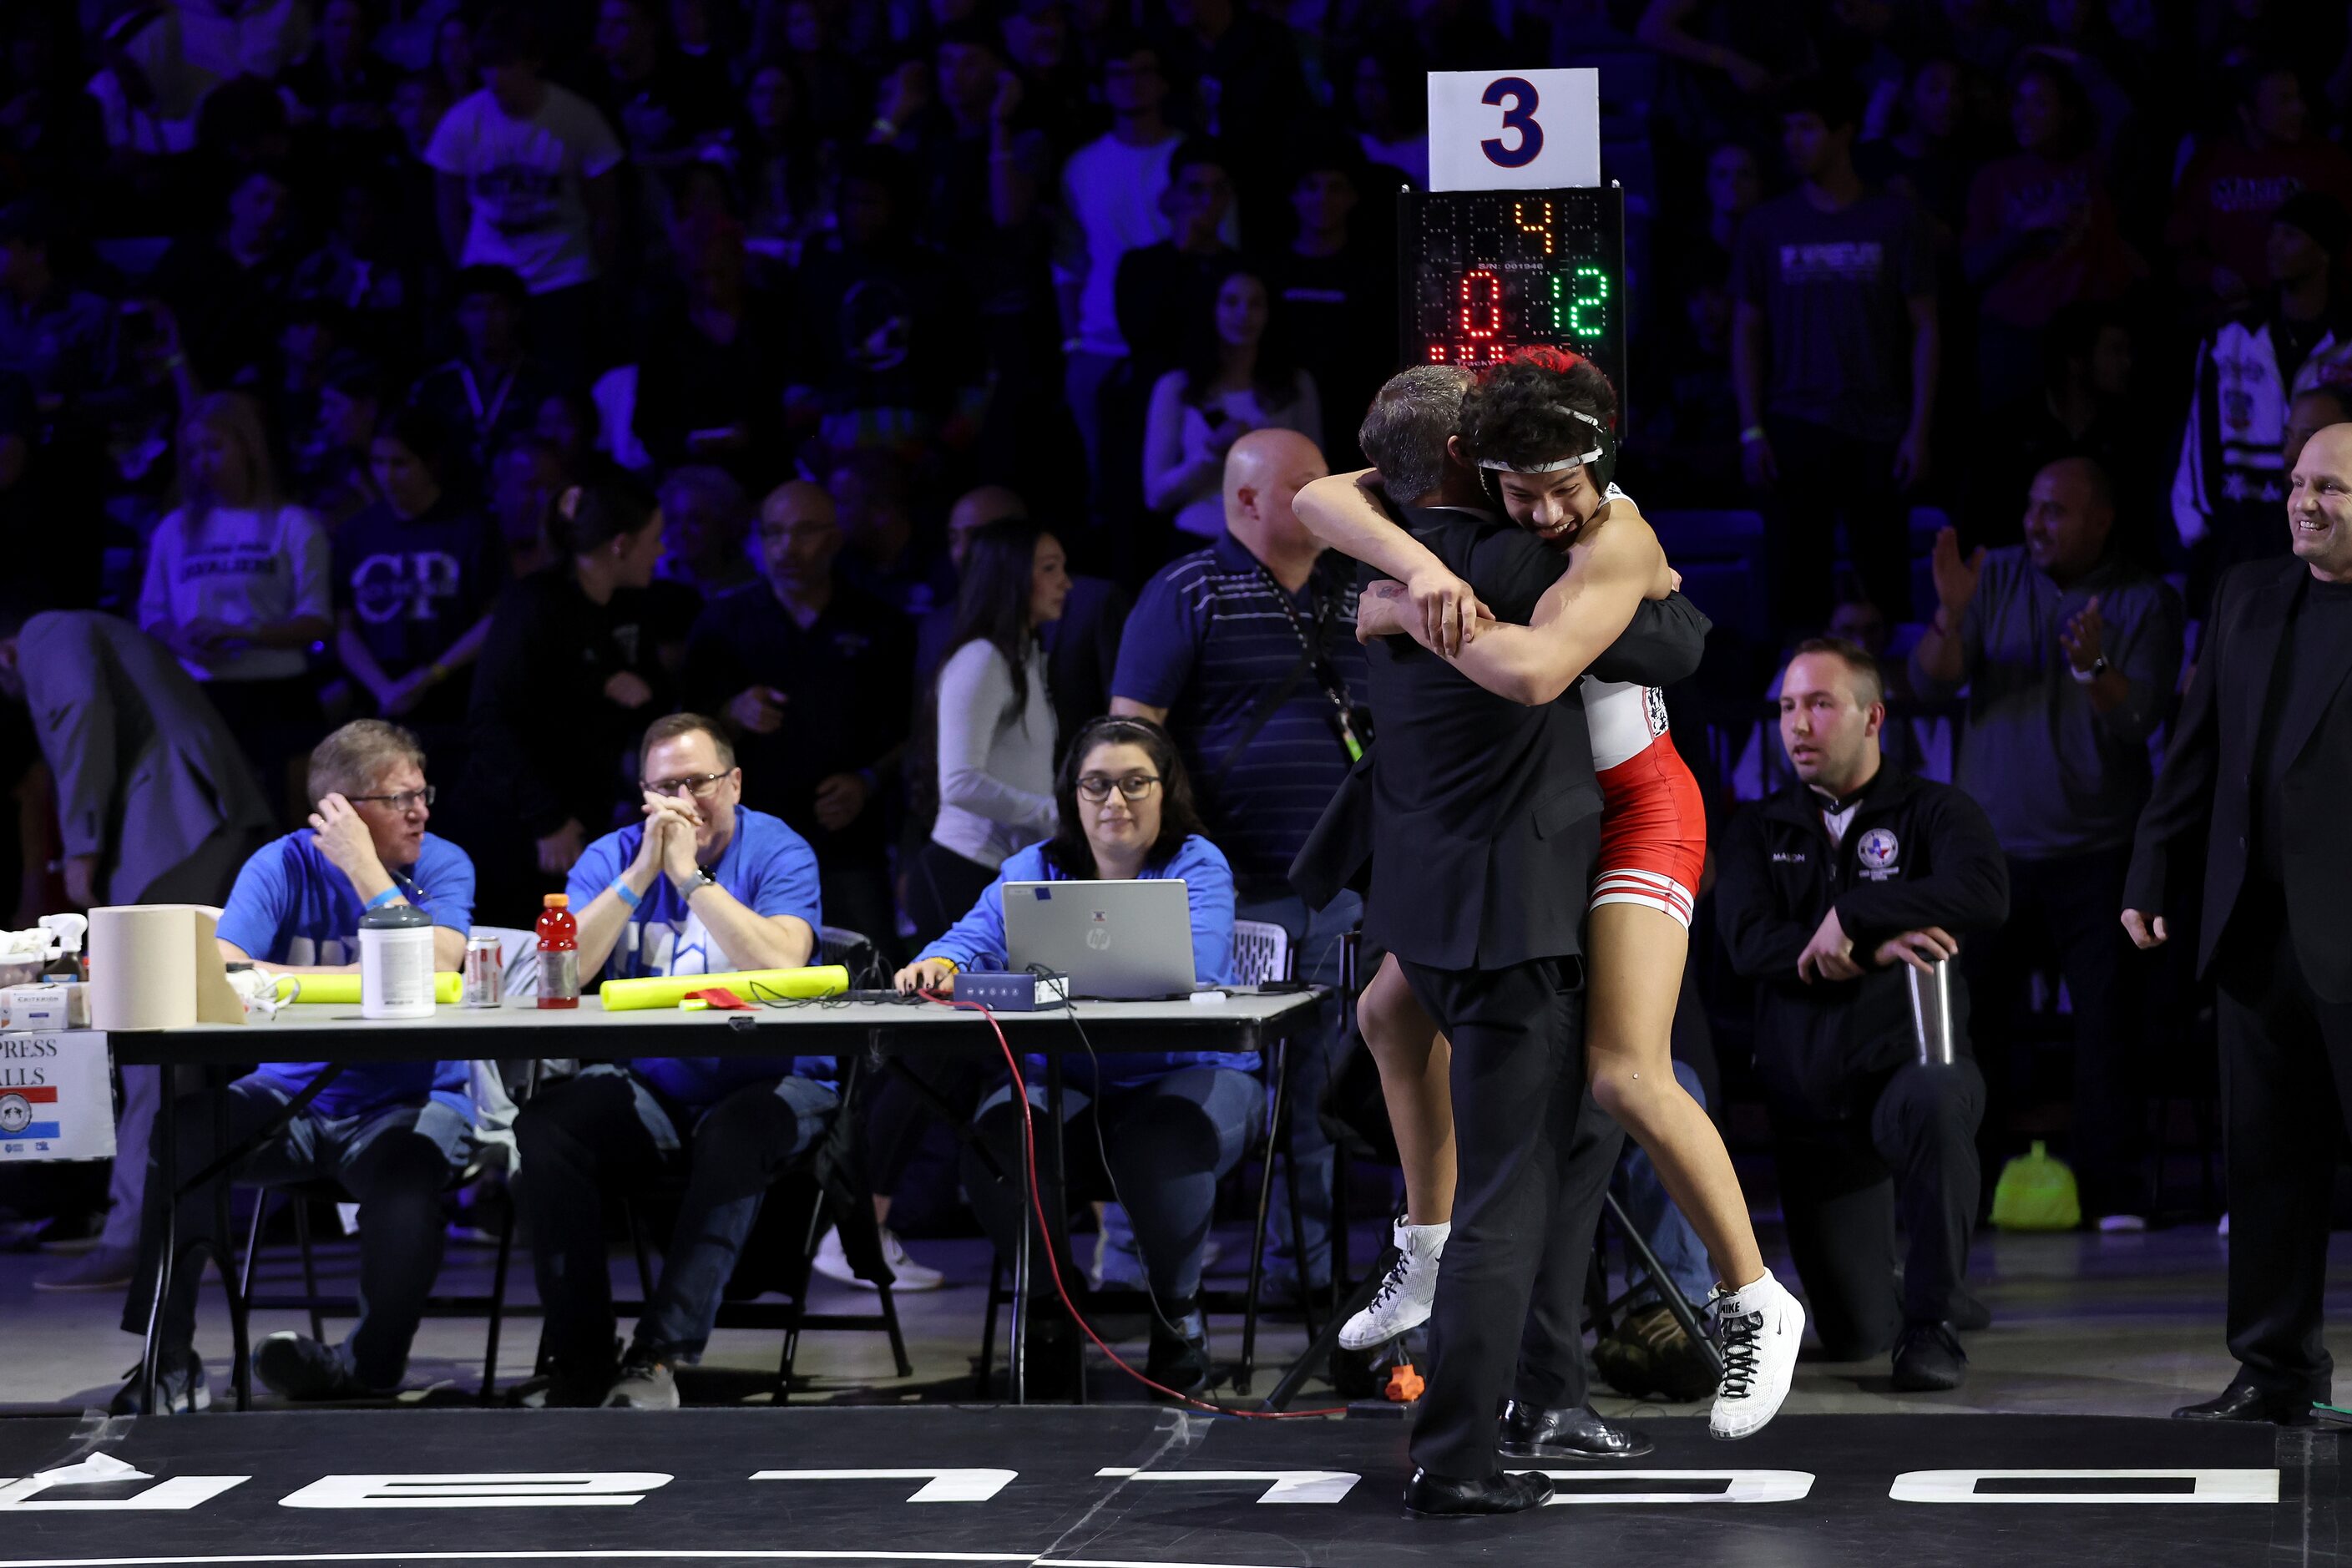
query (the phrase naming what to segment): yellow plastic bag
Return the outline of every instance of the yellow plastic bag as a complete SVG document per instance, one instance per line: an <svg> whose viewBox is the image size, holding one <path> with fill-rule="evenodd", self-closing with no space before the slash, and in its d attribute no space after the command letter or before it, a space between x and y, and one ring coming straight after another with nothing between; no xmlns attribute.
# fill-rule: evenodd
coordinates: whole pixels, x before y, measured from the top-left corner
<svg viewBox="0 0 2352 1568"><path fill-rule="evenodd" d="M2063 1231L2075 1228L2082 1219L2076 1178L2067 1164L2048 1155L2043 1142L2035 1141L2028 1154L2009 1160L1997 1183L1991 1211L1992 1223L2000 1229L2018 1231Z"/></svg>

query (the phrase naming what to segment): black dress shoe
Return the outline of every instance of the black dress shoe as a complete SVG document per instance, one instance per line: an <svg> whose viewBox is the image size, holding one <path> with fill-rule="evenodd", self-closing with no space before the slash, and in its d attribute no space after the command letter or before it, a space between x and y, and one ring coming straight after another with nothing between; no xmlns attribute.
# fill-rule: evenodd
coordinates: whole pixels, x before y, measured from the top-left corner
<svg viewBox="0 0 2352 1568"><path fill-rule="evenodd" d="M2249 1384L2233 1382L2221 1394L2213 1400L2178 1408L2172 1414L2174 1419L2233 1422L2267 1422L2282 1426L2299 1426L2314 1424L2309 1397L2265 1392Z"/></svg>
<svg viewBox="0 0 2352 1568"><path fill-rule="evenodd" d="M1534 1458L1630 1459L1651 1454L1655 1445L1648 1436L1608 1423L1588 1405L1549 1409L1514 1400L1507 1404L1500 1423L1499 1451L1507 1457Z"/></svg>
<svg viewBox="0 0 2352 1568"><path fill-rule="evenodd" d="M1427 1517L1464 1517L1513 1513L1542 1505L1554 1494L1549 1479L1538 1473L1504 1473L1484 1478L1449 1478L1417 1469L1404 1491L1404 1503L1409 1511Z"/></svg>
<svg viewBox="0 0 2352 1568"><path fill-rule="evenodd" d="M1915 1322L1905 1325L1893 1352L1892 1386L1899 1392L1948 1391L1958 1388L1966 1378L1969 1359L1948 1322Z"/></svg>

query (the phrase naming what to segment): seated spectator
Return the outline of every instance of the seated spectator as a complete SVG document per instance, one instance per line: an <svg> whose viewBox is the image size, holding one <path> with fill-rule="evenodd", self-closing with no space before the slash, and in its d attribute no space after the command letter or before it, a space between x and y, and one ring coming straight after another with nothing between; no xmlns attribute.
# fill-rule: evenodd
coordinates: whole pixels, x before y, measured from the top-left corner
<svg viewBox="0 0 2352 1568"><path fill-rule="evenodd" d="M320 704L308 674L307 650L333 633L331 554L326 535L308 511L281 499L257 407L241 393L216 393L197 401L179 432L182 506L163 521L152 539L138 608L139 626L173 648L190 675L202 683L242 742L271 799L287 798L287 765L316 735Z"/></svg>
<svg viewBox="0 0 2352 1568"><path fill-rule="evenodd" d="M2016 503L2045 465L2070 455L2094 458L2118 487L2118 510L2137 547L2147 547L2149 527L2160 517L2168 449L2150 434L2150 420L2135 394L2136 344L2121 307L2079 302L2057 312L2041 336L2042 378L2032 395L1995 415L1992 426L2005 432L2001 441L1963 474L1966 530L1970 542L2002 546L2021 542Z"/></svg>
<svg viewBox="0 0 2352 1568"><path fill-rule="evenodd" d="M2024 544L1962 558L1953 530L1939 533L1933 556L1939 610L1910 657L1914 680L1924 698L1947 700L1967 688L1969 709L1954 781L1986 810L2008 858L2011 922L1971 949L1968 964L1996 1039L2015 1040L2025 1033L2029 971L2056 958L2071 996L2074 1058L2073 1157L2084 1214L2109 1229L2142 1229L2151 1196L2142 1167L2147 1092L2143 1054L2149 1031L2137 1003L2149 983L2117 921L2136 824L2152 786L2149 740L2168 710L2181 673L2183 611L2178 595L2120 544L2115 496L2104 468L2086 457L2049 463L2033 479L2024 513Z"/></svg>
<svg viewBox="0 0 2352 1568"><path fill-rule="evenodd" d="M284 176L263 165L243 171L228 190L224 218L213 231L176 240L158 264L151 287L174 310L195 375L207 387L224 387L259 379L278 336L299 256L287 242L293 197Z"/></svg>
<svg viewBox="0 0 2352 1568"><path fill-rule="evenodd" d="M1878 745L1885 711L1873 659L1853 646L1824 640L1801 643L1781 679L1780 728L1798 781L1734 817L1717 860L1717 921L1736 973L1758 983L1756 1066L1773 1128L1791 1250L1826 1360L1853 1361L1893 1351L1894 1387L1906 1392L1958 1387L1968 1366L1952 1320L1971 1314L1962 1288L1980 1186L1975 1136L1984 1108L1983 1078L1968 1050L1967 989L1957 973L1949 976L1957 1058L1950 1066L1922 1063L1914 1038L1903 966L1927 970L2005 919L2008 884L1999 845L1982 811L1961 791L1885 767ZM1893 1243L1898 1213L1908 1239L1897 1301Z"/></svg>
<svg viewBox="0 0 2352 1568"><path fill-rule="evenodd" d="M337 655L382 714L428 731L446 763L462 748L470 668L490 634L489 608L507 577L505 554L480 512L454 501L439 479L446 458L444 432L418 410L403 410L383 425L372 438L371 463L383 500L356 515L336 534Z"/></svg>
<svg viewBox="0 0 2352 1568"><path fill-rule="evenodd" d="M1422 77L1424 65L1403 47L1389 45L1365 52L1357 58L1349 85L1349 106L1359 143L1369 163L1398 170L1416 190L1429 187L1429 153L1425 113L1426 96Z"/></svg>
<svg viewBox="0 0 2352 1568"><path fill-rule="evenodd" d="M391 129L388 108L395 70L369 49L367 8L362 0L325 0L319 9L316 40L309 53L279 73L276 82L291 127L304 135L312 156L326 168L367 154Z"/></svg>
<svg viewBox="0 0 2352 1568"><path fill-rule="evenodd" d="M1876 603L1899 609L1909 603L1909 548L1905 492L1927 479L1940 345L1932 243L1925 217L1910 199L1864 186L1852 159L1863 105L1850 83L1817 79L1790 89L1781 107L1782 142L1800 188L1752 209L1741 225L1736 272L1733 360L1740 414L1741 462L1750 486L1767 494L1768 593L1773 622L1782 628L1820 626L1827 615L1829 578L1819 565L1834 559L1834 530L1843 522L1851 558Z"/></svg>
<svg viewBox="0 0 2352 1568"><path fill-rule="evenodd" d="M293 271L289 284L290 300L328 301L345 313L350 340L379 363L411 367L415 363L423 297L417 270L403 237L400 192L393 176L376 168L344 174L335 198L335 218L323 244L305 257Z"/></svg>
<svg viewBox="0 0 2352 1568"><path fill-rule="evenodd" d="M2352 215L2329 196L2310 192L2284 202L2270 220L2268 253L2273 283L2252 306L2230 317L2208 334L2198 349L2189 411L2171 492L2171 511L2180 542L2191 552L2190 610L2201 614L2214 581L2234 563L2286 553L2290 537L2278 519L2286 483L2270 456L2283 439L2289 402L2299 392L2352 373L2352 306L2336 260L2352 241Z"/></svg>
<svg viewBox="0 0 2352 1568"><path fill-rule="evenodd" d="M759 550L766 578L716 595L694 628L683 684L687 701L725 718L730 741L748 762L752 804L780 818L814 846L824 878L824 902L836 922L891 947L897 939L886 856L885 803L897 785L910 679L910 628L888 606L837 579L833 569L843 542L832 500L816 485L795 479L770 493L760 509Z"/></svg>
<svg viewBox="0 0 2352 1568"><path fill-rule="evenodd" d="M945 930L992 879L1008 855L1053 833L1057 818L1053 794L1055 728L1039 629L1059 617L1069 592L1066 556L1056 538L1028 521L1007 519L982 530L970 543L959 592L956 627L932 691L929 728L934 727L939 810L929 839L913 858L903 903L920 942Z"/></svg>
<svg viewBox="0 0 2352 1568"><path fill-rule="evenodd" d="M1350 143L1325 139L1300 150L1295 156L1288 202L1297 230L1288 247L1266 261L1272 309L1282 312L1301 352L1301 363L1331 409L1349 413L1369 406L1388 374L1398 309L1393 242L1381 247L1367 237L1361 208L1369 172ZM1351 435L1338 454L1343 469L1362 466Z"/></svg>
<svg viewBox="0 0 2352 1568"><path fill-rule="evenodd" d="M1111 1053L1097 1064L1066 1060L1064 1144L1073 1157L1071 1190L1040 1189L1036 1201L1051 1224L1061 1279L1076 1282L1065 1223L1071 1201L1101 1197L1125 1205L1143 1259L1154 1306L1147 1376L1183 1394L1205 1388L1212 1375L1207 1332L1197 1298L1216 1186L1261 1130L1266 1097L1255 1052ZM1187 886L1196 978L1209 984L1233 980L1234 885L1223 854L1199 832L1182 765L1165 731L1145 720L1109 718L1087 726L1062 764L1054 787L1060 826L1052 838L1013 855L963 917L895 977L899 990L952 994L958 971L1007 967L1003 888L1012 881L1180 879ZM1010 1256L1031 1222L1019 1176L1024 1122L1003 1089L983 1102L975 1128L995 1159L994 1173L968 1152L962 1180L1001 1256ZM1081 1392L1083 1342L1056 1298L1041 1290L1031 1300L1028 1377L1032 1396L1066 1397ZM1045 1107L1042 1083L1028 1089L1032 1106ZM1097 1147L1110 1151L1107 1168L1091 1156Z"/></svg>
<svg viewBox="0 0 2352 1568"><path fill-rule="evenodd" d="M450 261L460 268L496 266L511 269L527 289L533 340L574 376L588 372L600 316L593 287L614 254L618 204L613 182L624 153L604 118L578 95L541 79L539 31L520 7L499 7L485 18L475 43L486 86L457 102L438 124L425 158L437 173L439 228Z"/></svg>
<svg viewBox="0 0 2352 1568"><path fill-rule="evenodd" d="M740 120L727 140L728 163L745 198L743 218L749 247L764 258L796 263L804 240L818 228L830 205L826 192L829 155L786 65L773 61L757 66L745 82Z"/></svg>
<svg viewBox="0 0 2352 1568"><path fill-rule="evenodd" d="M1131 375L1138 384L1148 386L1164 373L1188 363L1198 325L1212 313L1221 284L1239 265L1239 252L1226 238L1236 197L1229 152L1205 138L1191 137L1179 144L1168 161L1168 180L1158 199L1170 237L1129 250L1118 259L1113 289L1118 331L1126 345Z"/></svg>
<svg viewBox="0 0 2352 1568"><path fill-rule="evenodd" d="M491 629L477 664L467 713L471 751L467 803L483 820L467 824L472 841L486 846L482 865L486 908L518 911L536 904L538 891L570 871L593 835L607 831L636 792L625 790L623 773L646 723L667 707L661 695L667 686L647 626L646 595L662 547L664 520L652 500L634 486L613 483L563 490L546 521L556 563L509 584L494 605Z"/></svg>
<svg viewBox="0 0 2352 1568"><path fill-rule="evenodd" d="M114 308L101 296L76 288L56 271L52 258L58 231L54 218L41 203L26 198L0 210L0 371L24 378L42 421L77 425L95 410L85 410L85 403L104 394L117 377Z"/></svg>
<svg viewBox="0 0 2352 1568"><path fill-rule="evenodd" d="M533 428L541 405L560 383L555 374L531 353L524 324L528 296L521 276L504 265L468 266L457 274L452 290L455 324L463 343L462 353L420 378L409 400L451 431L462 433L462 447L473 476L486 471L491 455L517 435Z"/></svg>
<svg viewBox="0 0 2352 1568"><path fill-rule="evenodd" d="M595 19L593 58L578 77L582 93L619 134L630 163L638 171L661 171L691 158L703 139L723 124L730 91L725 69L714 59L687 56L675 48L654 0L600 0ZM640 195L657 202L659 183L646 179Z"/></svg>
<svg viewBox="0 0 2352 1568"><path fill-rule="evenodd" d="M596 1064L531 1100L517 1121L518 1142L532 1176L516 1189L545 1314L546 1377L526 1386L525 1403L649 1409L677 1408L676 1367L698 1361L709 1342L722 1294L772 1183L822 1133L838 1100L834 1058L729 1056ZM641 754L643 822L600 837L571 869L570 900L577 913L583 984L611 979L795 967L810 962L822 921L816 859L805 841L775 817L740 805L744 776L715 721L677 713L648 728ZM685 1194L656 1289L617 1367L603 1203L656 1180L684 1178Z"/></svg>
<svg viewBox="0 0 2352 1568"><path fill-rule="evenodd" d="M1286 331L1271 311L1265 282L1252 270L1235 268L1221 280L1210 315L1192 323L1184 366L1161 374L1151 393L1144 455L1145 503L1187 534L1214 540L1225 531L1222 485L1226 454L1241 436L1268 426L1295 430L1319 446L1322 419L1318 388L1312 377L1297 363Z"/></svg>
<svg viewBox="0 0 2352 1568"><path fill-rule="evenodd" d="M1979 395L1984 406L1996 407L2025 394L2038 363L2037 335L2061 307L2077 300L2111 301L2119 298L2145 268L2124 238L2095 144L2096 125L2083 86L2066 66L2047 56L2034 56L2021 67L2012 82L2010 119L2019 153L1984 165L1972 181L1961 247L1966 276L1981 292L1978 337Z"/></svg>
<svg viewBox="0 0 2352 1568"><path fill-rule="evenodd" d="M758 581L759 574L745 546L751 519L750 503L740 485L725 469L707 465L691 465L673 469L658 489L669 541L657 576L691 586L706 603L730 589Z"/></svg>
<svg viewBox="0 0 2352 1568"><path fill-rule="evenodd" d="M1964 226L1970 182L1978 160L1970 133L1970 83L1968 68L1957 58L1938 54L1916 60L1902 94L1900 125L1892 134L1857 148L1857 167L1864 178L1911 196L1933 221L1938 251L1949 253Z"/></svg>
<svg viewBox="0 0 2352 1568"><path fill-rule="evenodd" d="M558 497L570 482L569 469L557 448L534 434L512 437L499 450L491 466L488 489L488 512L506 553L507 577L520 580L553 563L555 556L546 531L546 521Z"/></svg>
<svg viewBox="0 0 2352 1568"><path fill-rule="evenodd" d="M360 1321L334 1347L291 1331L270 1334L253 1351L254 1372L268 1388L293 1401L379 1396L399 1387L445 1241L439 1195L472 1155L474 1127L463 1061L367 1063L345 1068L221 1182L236 1177L265 1184L335 1180L360 1205ZM473 916L474 870L465 852L425 831L431 796L422 750L409 732L378 721L357 721L329 735L310 754L310 826L266 846L246 863L219 918L222 958L298 973L354 969L362 911L408 902L432 916L437 967L459 964ZM173 1104L182 1169L194 1169L283 1118L289 1102L332 1063L266 1063L217 1096L194 1096ZM137 1376L114 1396L115 1414L174 1413L205 1407L211 1396L193 1338L202 1267L175 1267L171 1295L161 1304L158 1410L146 1411ZM163 1247L211 1237L221 1204L213 1184L180 1193L174 1214L169 1173L149 1170L139 1270L126 1300L121 1327L133 1334L146 1331Z"/></svg>
<svg viewBox="0 0 2352 1568"><path fill-rule="evenodd" d="M685 216L672 234L683 295L650 321L637 357L638 381L632 428L654 461L663 466L719 464L740 479L774 472L782 438L783 391L788 372L789 321L771 300L748 287L741 226L729 215L711 213Z"/></svg>
<svg viewBox="0 0 2352 1568"><path fill-rule="evenodd" d="M834 501L846 548L838 564L840 577L916 622L954 598L954 580L948 563L918 538L912 497L904 466L878 451L854 455L833 468L825 485Z"/></svg>
<svg viewBox="0 0 2352 1568"><path fill-rule="evenodd" d="M758 7L751 58L782 60L815 130L827 138L854 140L865 131L875 102L873 77L835 37L844 19L820 0L786 0L780 5L769 0Z"/></svg>
<svg viewBox="0 0 2352 1568"><path fill-rule="evenodd" d="M917 199L910 164L887 146L865 145L844 155L836 195L835 230L804 252L796 279L796 329L787 406L798 419L814 422L824 446L840 451L925 440L968 441L984 379L984 342L964 279L943 254L916 238Z"/></svg>
<svg viewBox="0 0 2352 1568"><path fill-rule="evenodd" d="M2264 58L2244 65L2233 74L2234 128L2199 153L2179 181L2166 236L2182 287L2229 310L2242 309L2274 279L2266 252L2270 220L2284 202L2303 192L2316 192L2352 207L2352 153L2313 131L2298 70L2290 61Z"/></svg>
<svg viewBox="0 0 2352 1568"><path fill-rule="evenodd" d="M290 409L306 401L312 406L309 418L302 423L280 422L295 435L289 442L292 475L300 500L333 538L352 516L383 499L372 470L372 442L387 407L385 374L375 363L353 353L340 352L315 372L316 392L305 398L303 387L281 388L282 405ZM324 308L315 301L296 307L297 317Z"/></svg>

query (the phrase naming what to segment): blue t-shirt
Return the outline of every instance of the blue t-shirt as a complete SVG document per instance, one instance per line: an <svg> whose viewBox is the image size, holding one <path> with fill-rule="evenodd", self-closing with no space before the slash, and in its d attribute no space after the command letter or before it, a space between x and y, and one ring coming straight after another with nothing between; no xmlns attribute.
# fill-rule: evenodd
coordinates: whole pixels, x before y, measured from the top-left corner
<svg viewBox="0 0 2352 1568"><path fill-rule="evenodd" d="M1124 628L1111 690L1115 696L1169 710L1168 726L1178 742L1207 825L1231 854L1234 874L1246 886L1287 885L1288 868L1352 763L1333 727L1334 706L1315 669L1302 669L1301 631L1319 639L1327 668L1357 703L1370 689L1362 649L1355 638L1358 592L1351 567L1327 554L1286 610L1276 584L1244 545L1226 533L1210 546L1172 562L1147 583ZM1288 694L1235 754L1263 700L1288 682Z"/></svg>
<svg viewBox="0 0 2352 1568"><path fill-rule="evenodd" d="M243 866L217 925L217 934L261 963L333 966L356 963L362 903L348 878L327 859L307 828L268 844ZM329 1120L345 1117L437 1093L466 1110L467 1068L461 1060L426 1063L372 1063L351 1066L313 1101L312 1113ZM471 928L476 883L474 867L463 849L427 832L414 868L388 867L409 902L428 914L436 925L467 934ZM255 1076L288 1092L299 1092L326 1063L270 1063L260 1066Z"/></svg>
<svg viewBox="0 0 2352 1568"><path fill-rule="evenodd" d="M822 923L818 863L808 842L777 817L738 805L734 835L709 870L727 892L761 917L794 916L816 931ZM583 985L606 980L722 973L742 967L730 960L666 876L656 879L630 917L604 969L595 977L583 976ZM657 1087L689 1106L706 1106L740 1085L793 1073L829 1080L835 1075L833 1058L640 1058L632 1065ZM635 859L645 837L642 825L631 825L591 843L570 874L568 889L573 910L581 910L615 881Z"/></svg>
<svg viewBox="0 0 2352 1568"><path fill-rule="evenodd" d="M1137 879L1180 879L1186 884L1196 980L1208 985L1234 984L1234 934L1235 899L1232 871L1223 853L1204 837L1189 836L1163 866L1144 868ZM919 958L946 958L961 970L1004 968L1008 959L1002 889L1009 882L1071 879L1049 862L1043 843L1017 851L1003 862L997 877L966 915L922 952ZM1255 1072L1260 1061L1255 1052L1110 1053L1105 1059L1105 1087L1115 1089L1150 1082L1184 1067L1206 1065ZM1081 1086L1090 1081L1091 1065L1083 1056L1064 1058L1065 1075Z"/></svg>

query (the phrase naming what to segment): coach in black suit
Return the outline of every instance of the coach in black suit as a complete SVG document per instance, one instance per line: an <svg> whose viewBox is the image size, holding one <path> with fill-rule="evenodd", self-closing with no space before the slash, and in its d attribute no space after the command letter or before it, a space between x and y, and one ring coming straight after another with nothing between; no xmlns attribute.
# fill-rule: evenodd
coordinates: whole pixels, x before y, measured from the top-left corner
<svg viewBox="0 0 2352 1568"><path fill-rule="evenodd" d="M1528 706L1490 694L1405 637L1387 637L1371 645L1368 683L1380 740L1333 803L1294 877L1304 891L1369 848L1371 876L1363 935L1368 944L1396 955L1417 998L1450 1037L1457 1174L1454 1220L1430 1326L1433 1369L1412 1439L1418 1476L1407 1500L1426 1512L1492 1511L1540 1500L1549 1483L1498 1474L1496 1410L1514 1384L1522 1403L1549 1408L1582 1385L1580 1291L1614 1139L1576 1136L1585 1102L1580 952L1586 898L1598 852L1601 802L1580 698ZM1566 564L1560 555L1519 526L1464 506L1397 507L1403 524L1503 620L1526 623ZM1592 667L1606 679L1667 684L1696 668L1708 623L1679 595L1641 604L1625 632ZM1543 1296L1534 1300L1538 1260L1543 1261Z"/></svg>
<svg viewBox="0 0 2352 1568"><path fill-rule="evenodd" d="M2310 1402L2329 1397L2332 1362L2320 1339L2333 1175L2352 1129L2352 843L2342 810L2352 783L2352 423L2315 434L2295 463L2286 508L2294 559L2242 563L2222 576L2165 766L2141 818L2126 890L2125 927L2143 949L2163 943L2179 915L2173 860L2201 832L2208 841L2197 964L2217 981L2231 1219L2226 1339L2240 1370L2220 1398L2175 1412L2185 1418L2308 1422Z"/></svg>

